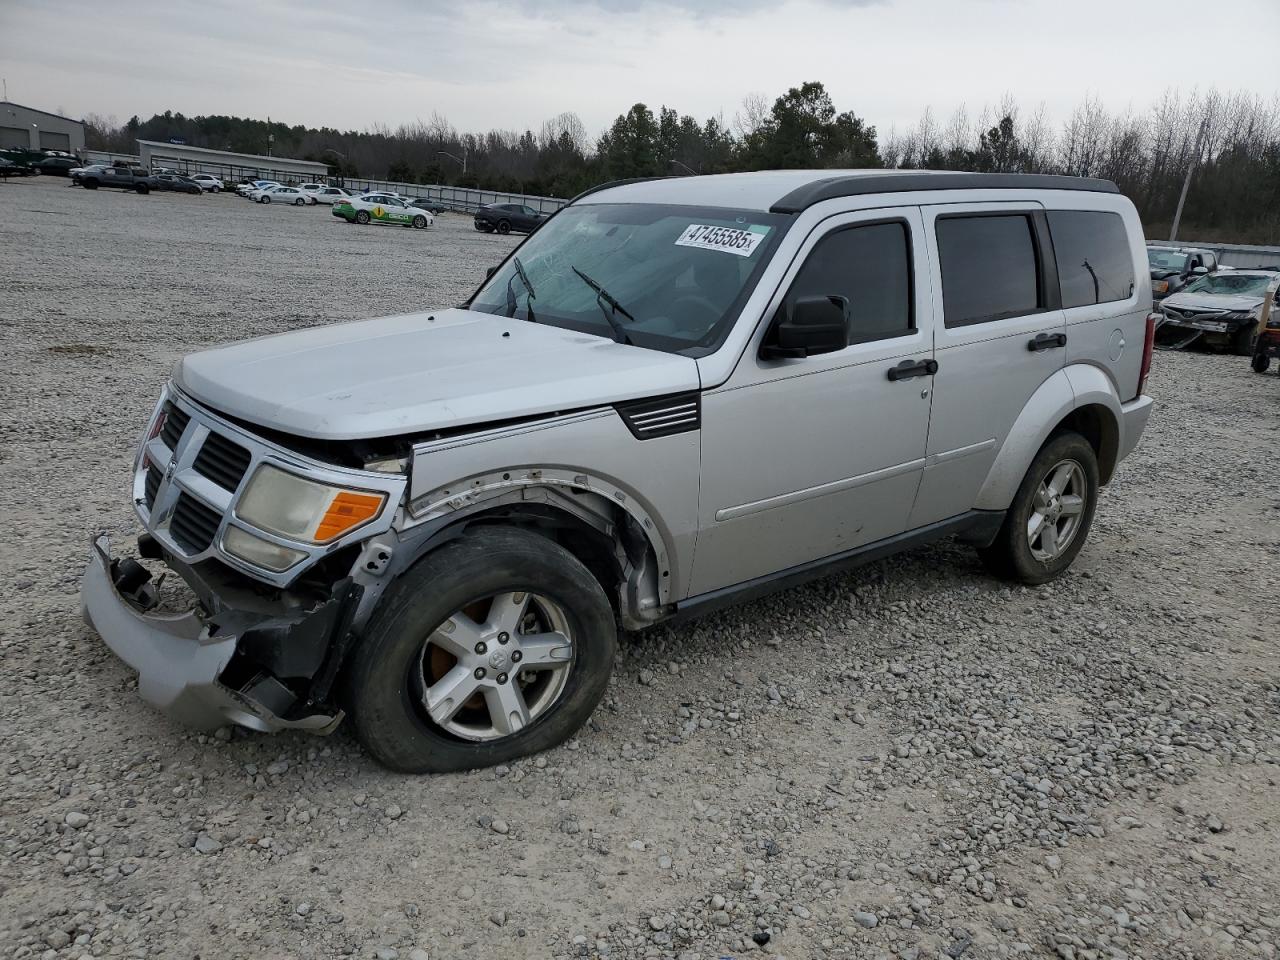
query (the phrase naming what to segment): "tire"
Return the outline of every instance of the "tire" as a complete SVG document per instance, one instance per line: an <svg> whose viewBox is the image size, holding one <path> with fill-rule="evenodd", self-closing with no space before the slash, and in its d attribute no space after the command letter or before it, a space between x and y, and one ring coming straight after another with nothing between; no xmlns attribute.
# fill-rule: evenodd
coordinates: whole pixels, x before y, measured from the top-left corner
<svg viewBox="0 0 1280 960"><path fill-rule="evenodd" d="M301 206L305 206L307 201L303 198L299 198L294 201L294 205Z"/></svg>
<svg viewBox="0 0 1280 960"><path fill-rule="evenodd" d="M1270 357L1262 353L1255 353L1251 359L1251 367L1254 372L1261 374L1266 372L1270 365Z"/></svg>
<svg viewBox="0 0 1280 960"><path fill-rule="evenodd" d="M142 183L135 185L135 189L137 193L141 195L145 195L149 193L150 189L148 185Z"/></svg>
<svg viewBox="0 0 1280 960"><path fill-rule="evenodd" d="M82 182L82 184L85 188L91 190L97 190L100 182L95 179L87 179Z"/></svg>
<svg viewBox="0 0 1280 960"><path fill-rule="evenodd" d="M261 203L266 204L271 204L272 200L270 196L265 196L261 198Z"/></svg>
<svg viewBox="0 0 1280 960"><path fill-rule="evenodd" d="M1251 356L1254 351L1254 329L1250 327L1243 327L1232 336L1232 348L1235 355L1240 356Z"/></svg>
<svg viewBox="0 0 1280 960"><path fill-rule="evenodd" d="M363 210L356 211L356 222L362 225L365 225L369 223L371 218L368 212Z"/></svg>
<svg viewBox="0 0 1280 960"><path fill-rule="evenodd" d="M216 194L220 192L221 188L215 186L210 189L210 193Z"/></svg>
<svg viewBox="0 0 1280 960"><path fill-rule="evenodd" d="M413 773L442 773L487 767L552 748L568 739L584 724L604 694L618 644L614 614L603 588L587 568L561 546L539 535L518 529L493 527L463 536L428 555L391 587L373 616L347 669L345 706L353 716L356 734L373 757L392 770ZM544 603L559 611L559 635L570 637L571 660L548 654L545 661L565 664L540 673L507 666L494 659L508 652L513 661L524 637L524 649L533 650L530 631L517 634L509 646L468 646L483 628L468 611L490 598L521 600L540 619ZM438 723L426 712L424 689L457 674L462 706L445 697L439 702L453 710ZM532 719L513 732L502 730L489 704L515 693ZM468 660L445 653L445 662L437 664L438 650L428 639L449 640L469 634L460 646ZM487 672L484 680L472 680L471 668ZM456 625L448 634L435 628L446 623ZM489 622L495 618L491 608L479 615ZM490 643L509 634L491 633L486 634Z"/></svg>
<svg viewBox="0 0 1280 960"><path fill-rule="evenodd" d="M498 233L503 235L510 234L511 226L508 220L500 220L496 227Z"/></svg>
<svg viewBox="0 0 1280 960"><path fill-rule="evenodd" d="M991 545L977 551L988 570L997 576L1031 585L1043 584L1058 577L1069 567L1084 545L1093 519L1100 485L1096 454L1086 439L1073 431L1052 436L1035 456L1007 512L1005 520ZM1044 502L1041 487L1066 475L1066 487L1058 486L1057 495L1048 504L1052 512L1040 512ZM1037 514L1043 517L1041 529L1052 523L1054 543L1052 552L1043 532L1037 534L1033 545L1029 525ZM1079 511L1071 512L1070 506L1077 506Z"/></svg>
<svg viewBox="0 0 1280 960"><path fill-rule="evenodd" d="M425 229L427 225L426 218L420 215L418 215L413 218L412 225L414 229Z"/></svg>

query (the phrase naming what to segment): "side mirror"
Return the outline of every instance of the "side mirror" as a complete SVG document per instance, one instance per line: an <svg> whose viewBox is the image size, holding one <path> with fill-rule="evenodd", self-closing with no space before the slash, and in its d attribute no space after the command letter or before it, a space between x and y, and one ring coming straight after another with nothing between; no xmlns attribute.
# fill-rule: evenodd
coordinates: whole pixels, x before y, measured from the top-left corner
<svg viewBox="0 0 1280 960"><path fill-rule="evenodd" d="M1209 271L1204 265L1194 266L1191 272L1193 276L1200 276L1206 275Z"/></svg>
<svg viewBox="0 0 1280 960"><path fill-rule="evenodd" d="M848 345L848 300L840 296L802 298L778 311L759 353L765 359L800 358L842 350Z"/></svg>
<svg viewBox="0 0 1280 960"><path fill-rule="evenodd" d="M486 268L486 281L491 278L496 272L500 268L496 265Z"/></svg>

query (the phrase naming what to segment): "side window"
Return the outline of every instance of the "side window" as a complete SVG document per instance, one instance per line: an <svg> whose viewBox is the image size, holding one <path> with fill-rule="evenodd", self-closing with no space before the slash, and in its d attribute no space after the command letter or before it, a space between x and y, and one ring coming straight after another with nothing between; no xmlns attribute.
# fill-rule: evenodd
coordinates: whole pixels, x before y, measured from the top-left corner
<svg viewBox="0 0 1280 960"><path fill-rule="evenodd" d="M1205 255L1205 265L1210 272L1214 272L1217 267L1216 257L1210 253Z"/></svg>
<svg viewBox="0 0 1280 960"><path fill-rule="evenodd" d="M1116 213L1087 211L1048 211L1047 218L1055 254L1064 308L1123 300L1131 295L1134 285L1134 267L1122 218Z"/></svg>
<svg viewBox="0 0 1280 960"><path fill-rule="evenodd" d="M809 254L787 294L783 309L787 311L796 300L809 297L840 296L848 301L850 320L850 343L866 342L905 334L913 330L911 251L907 224L897 221L840 228L821 238Z"/></svg>
<svg viewBox="0 0 1280 960"><path fill-rule="evenodd" d="M943 290L945 327L950 328L1034 313L1043 307L1038 260L1031 217L1021 214L994 214L970 216L942 217L935 222Z"/></svg>

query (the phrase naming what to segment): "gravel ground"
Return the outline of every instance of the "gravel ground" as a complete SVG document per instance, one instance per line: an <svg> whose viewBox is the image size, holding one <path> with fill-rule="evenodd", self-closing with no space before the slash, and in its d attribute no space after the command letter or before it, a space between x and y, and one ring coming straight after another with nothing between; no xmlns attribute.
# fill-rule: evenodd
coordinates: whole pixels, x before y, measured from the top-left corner
<svg viewBox="0 0 1280 960"><path fill-rule="evenodd" d="M1104 493L1089 544L1068 577L1040 589L1009 588L984 576L970 551L946 542L687 625L629 637L605 701L577 740L537 758L469 775L405 778L375 767L345 730L325 739L224 730L209 738L177 727L137 700L131 675L80 622L76 592L90 530L135 533L125 486L137 433L172 362L185 352L229 339L458 301L512 241L474 233L465 217L443 216L431 231L345 226L322 209L262 207L234 198L90 193L47 178L0 184L1 510L9 525L0 543L0 701L5 779L0 790L0 957L294 958L633 957L1137 958L1275 957L1280 939L1280 687L1274 631L1280 551L1279 377L1252 375L1242 357L1160 353L1149 389L1159 404L1143 443Z"/></svg>

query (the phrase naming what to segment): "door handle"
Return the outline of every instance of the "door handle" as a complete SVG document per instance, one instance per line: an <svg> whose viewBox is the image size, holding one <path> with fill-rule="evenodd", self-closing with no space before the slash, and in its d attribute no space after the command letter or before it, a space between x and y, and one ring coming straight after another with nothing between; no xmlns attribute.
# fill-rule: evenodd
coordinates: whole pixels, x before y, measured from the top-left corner
<svg viewBox="0 0 1280 960"><path fill-rule="evenodd" d="M888 370L887 374L889 381L896 381L935 374L938 368L937 360L929 359L927 360L905 360Z"/></svg>
<svg viewBox="0 0 1280 960"><path fill-rule="evenodd" d="M1065 333L1039 333L1032 340L1028 342L1028 349L1031 351L1041 351L1053 348L1064 347L1067 341L1067 337Z"/></svg>

